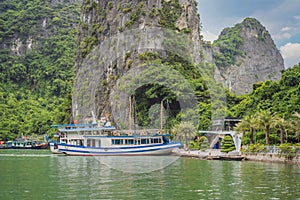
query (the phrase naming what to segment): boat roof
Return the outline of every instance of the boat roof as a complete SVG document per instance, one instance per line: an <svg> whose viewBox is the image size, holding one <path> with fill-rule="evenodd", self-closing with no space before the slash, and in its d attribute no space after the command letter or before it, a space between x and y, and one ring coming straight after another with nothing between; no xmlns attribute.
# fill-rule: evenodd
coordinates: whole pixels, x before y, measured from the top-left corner
<svg viewBox="0 0 300 200"><path fill-rule="evenodd" d="M67 127L79 127L86 126L84 127L91 126L97 126L97 124L95 123L91 123L93 124L58 124L50 125L51 128Z"/></svg>
<svg viewBox="0 0 300 200"><path fill-rule="evenodd" d="M86 127L70 128L59 128L58 130L61 132L70 132L85 131L95 131L110 130L115 130L115 127L111 126L107 127L100 126L102 127Z"/></svg>
<svg viewBox="0 0 300 200"><path fill-rule="evenodd" d="M69 132L86 131L93 131L110 130L115 130L115 127L113 126L98 126L98 124L59 124L55 125L52 125L49 127L54 128L59 128L57 129L61 132Z"/></svg>
<svg viewBox="0 0 300 200"><path fill-rule="evenodd" d="M153 138L165 136L170 136L170 134L155 134L153 135L132 135L128 136L128 135L110 136L96 135L85 135L82 137L87 138L108 138L123 139L123 138L128 139L133 139L140 138L138 139L147 138Z"/></svg>

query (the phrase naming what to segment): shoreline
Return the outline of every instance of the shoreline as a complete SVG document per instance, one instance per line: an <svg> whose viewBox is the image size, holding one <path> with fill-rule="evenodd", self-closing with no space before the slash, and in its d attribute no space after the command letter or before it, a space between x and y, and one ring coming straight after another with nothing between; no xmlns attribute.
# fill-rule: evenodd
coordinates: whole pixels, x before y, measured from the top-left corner
<svg viewBox="0 0 300 200"><path fill-rule="evenodd" d="M195 150L185 150L181 149L174 153L182 157L193 158L203 160L221 160L242 161L247 161L264 162L273 163L294 164L300 164L300 155L298 154L293 157L289 159L288 159L286 155L281 154L267 153L256 153L258 154L252 153L234 152L224 153L222 152L218 149L210 149L205 151Z"/></svg>

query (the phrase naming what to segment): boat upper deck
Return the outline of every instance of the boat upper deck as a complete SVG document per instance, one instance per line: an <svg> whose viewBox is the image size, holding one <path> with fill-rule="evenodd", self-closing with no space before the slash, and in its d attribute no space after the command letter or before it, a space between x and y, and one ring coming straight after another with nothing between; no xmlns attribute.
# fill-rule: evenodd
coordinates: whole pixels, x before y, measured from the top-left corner
<svg viewBox="0 0 300 200"><path fill-rule="evenodd" d="M63 124L59 125L51 125L52 128L57 128L60 133L65 134L71 134L73 133L77 135L92 135L113 136L153 136L158 135L171 136L167 133L164 133L162 130L158 129L152 129L132 130L118 130L113 126L100 126L97 124Z"/></svg>
<svg viewBox="0 0 300 200"><path fill-rule="evenodd" d="M70 132L87 131L112 131L116 129L114 126L98 126L98 124L64 124L60 125L51 125L51 128L56 128L61 132Z"/></svg>

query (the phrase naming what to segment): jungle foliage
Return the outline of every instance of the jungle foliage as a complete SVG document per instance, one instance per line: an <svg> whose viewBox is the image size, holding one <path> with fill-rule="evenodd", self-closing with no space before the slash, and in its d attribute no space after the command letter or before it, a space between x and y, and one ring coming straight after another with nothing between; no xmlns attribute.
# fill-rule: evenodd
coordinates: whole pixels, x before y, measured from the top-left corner
<svg viewBox="0 0 300 200"><path fill-rule="evenodd" d="M77 25L79 21L80 5L76 3L65 4L49 0L32 0L28 1L10 0L5 0L0 2L0 102L0 140L7 140L13 139L23 134L50 134L54 131L49 128L50 124L63 123L68 123L71 117L71 98L77 35ZM264 110L268 110L272 114L287 120L293 120L294 125L298 123L293 113L300 112L300 64L283 71L282 78L278 82L267 81L254 84L252 94L238 96L226 91L226 101L227 105L226 116L241 118L257 114ZM149 54L138 55L140 60L149 60L161 63L181 73L189 82L198 101L198 109L193 111L199 116L199 124L197 128L204 130L210 127L213 107L211 98L216 96L220 87L212 88L206 76L199 72L197 66L177 55L169 51L165 58L157 55L148 58ZM176 102L174 95L166 88L153 84L145 87L146 92L137 94L137 99L151 99L150 102L141 101L138 106L142 122L146 123L150 120L144 117L149 114L147 109L154 102L159 102L158 99L163 98ZM224 66L234 62L234 56L244 54L235 50L242 42L238 35L238 28L225 36L221 37L217 45L225 58L214 58ZM155 14L160 16L160 25L173 30L176 17L182 12L178 6L178 1L171 1L163 5L168 12L156 10ZM270 144L280 143L280 125L279 128L270 127ZM265 137L264 128L256 128L255 136L256 142L265 143ZM300 137L297 129L288 131L287 142L297 142ZM187 44L179 39L177 43L182 51L188 50ZM211 76L213 72L213 65L205 64L208 71L204 74ZM178 118L183 117L176 115L174 121L170 120L168 128L178 124ZM249 130L245 129L244 145L249 143ZM164 45L174 45L170 41L166 41ZM175 8L176 12L171 12L169 8Z"/></svg>
<svg viewBox="0 0 300 200"><path fill-rule="evenodd" d="M76 3L69 4L46 0L33 0L29 1L9 0L0 1L0 84L2 85L0 89L0 140L7 140L15 138L21 134L41 134L50 133L49 124L56 123L69 122L70 114L71 94L73 75L74 56L76 44L76 25L79 19L80 6Z"/></svg>
<svg viewBox="0 0 300 200"><path fill-rule="evenodd" d="M238 117L242 119L242 122L238 126L239 131L243 131L245 134L243 141L244 144L257 144L257 143L270 145L271 144L296 143L300 142L300 119L299 115L300 109L300 64L283 71L281 79L275 82L270 81L260 82L253 85L253 92L250 94L241 96L240 103L233 106L228 110L228 115Z"/></svg>

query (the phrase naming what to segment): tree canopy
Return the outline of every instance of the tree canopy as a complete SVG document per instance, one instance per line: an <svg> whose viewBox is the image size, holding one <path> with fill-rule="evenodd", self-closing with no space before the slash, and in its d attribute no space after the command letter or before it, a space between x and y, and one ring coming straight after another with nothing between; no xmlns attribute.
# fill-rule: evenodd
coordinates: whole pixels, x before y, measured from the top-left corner
<svg viewBox="0 0 300 200"><path fill-rule="evenodd" d="M1 86L0 91L0 140L11 140L22 134L53 134L49 124L62 123L68 123L71 119L71 100L75 57L77 37L77 25L79 21L80 5L76 1L67 4L45 0L20 1L16 0L5 0L0 3L0 81ZM275 82L270 81L260 82L253 85L253 93L239 96L231 93L223 87L217 84L212 86L205 76L198 71L196 66L171 52L164 57L147 52L137 56L142 61L149 60L162 63L181 73L191 86L197 99L198 108L192 111L199 116L197 129L205 130L210 128L212 113L215 108L212 101L212 97L222 100L223 96L218 96L219 89L226 90L226 116L240 118L254 118L264 111L268 111L274 118L267 137L258 122L255 126L250 125L255 119L239 127L252 136L244 142L248 143L257 141L264 142L270 137L270 144L286 141L291 142L296 142L300 139L299 120L294 113L300 113L300 64L283 71L281 79ZM146 91L143 95L137 93L140 121L147 125L150 105L148 101L157 101L158 98L167 99L171 102L176 102L174 94L157 84L146 86ZM244 54L235 50L243 41L239 38L238 28L225 30L231 33L223 34L214 45L218 46L225 58L215 58L215 62L220 62L223 67L235 61L235 56ZM175 18L181 15L181 9L178 5L178 1L172 1L163 5L167 12L160 10L155 10L156 15L160 15L159 24L174 29ZM167 128L171 129L179 123L180 113L176 112L177 116L170 120ZM201 68L209 68L207 76L213 76L214 68L212 64L202 63ZM178 39L176 43L182 50L188 52L189 48L188 44ZM166 42L162 45L173 45L174 39ZM184 34L189 31L185 29Z"/></svg>

